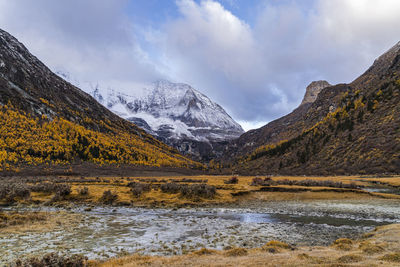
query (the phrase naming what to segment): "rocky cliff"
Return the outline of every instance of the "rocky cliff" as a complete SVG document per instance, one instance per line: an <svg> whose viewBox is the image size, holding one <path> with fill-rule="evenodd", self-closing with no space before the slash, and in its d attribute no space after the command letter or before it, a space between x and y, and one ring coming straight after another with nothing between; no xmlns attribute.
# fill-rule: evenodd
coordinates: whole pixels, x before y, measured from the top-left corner
<svg viewBox="0 0 400 267"><path fill-rule="evenodd" d="M323 89L329 86L332 86L326 81L314 81L309 85L307 86L305 95L300 105L303 105L307 103L312 103L316 100L318 95L321 91Z"/></svg>

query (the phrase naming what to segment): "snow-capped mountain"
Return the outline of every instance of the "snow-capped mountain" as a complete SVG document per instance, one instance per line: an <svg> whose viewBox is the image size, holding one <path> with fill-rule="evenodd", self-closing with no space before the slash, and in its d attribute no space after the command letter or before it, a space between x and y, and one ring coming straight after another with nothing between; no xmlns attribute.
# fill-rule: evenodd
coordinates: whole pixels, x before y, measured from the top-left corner
<svg viewBox="0 0 400 267"><path fill-rule="evenodd" d="M223 143L238 137L244 132L241 126L231 118L221 106L212 101L206 96L193 88L189 85L180 83L174 83L167 81L158 81L154 83L142 86L133 90L128 94L122 93L117 90L102 87L97 84L81 83L71 79L69 75L59 72L58 74L72 83L79 86L89 93L99 102L116 114L134 123L156 137L186 154L190 154L198 159L205 159L203 156L213 153L215 146L219 146Z"/></svg>
<svg viewBox="0 0 400 267"><path fill-rule="evenodd" d="M186 138L198 141L223 141L232 139L237 137L244 132L241 126L230 117L221 106L211 101L208 97L186 84L177 83L173 83L166 81L158 81L147 87L134 91L135 95L128 95L109 89L104 92L99 88L95 88L91 93L98 101L115 113L126 119L141 125L145 130L151 131L162 137L179 139Z"/></svg>

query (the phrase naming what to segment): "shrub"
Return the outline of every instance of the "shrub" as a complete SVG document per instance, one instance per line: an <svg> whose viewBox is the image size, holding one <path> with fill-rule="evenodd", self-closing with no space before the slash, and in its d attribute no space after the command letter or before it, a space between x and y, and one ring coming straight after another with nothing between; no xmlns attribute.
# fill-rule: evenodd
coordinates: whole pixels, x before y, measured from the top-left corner
<svg viewBox="0 0 400 267"><path fill-rule="evenodd" d="M88 187L84 186L86 187L80 188L77 189L79 195L84 196L85 196L89 195L89 191Z"/></svg>
<svg viewBox="0 0 400 267"><path fill-rule="evenodd" d="M135 197L139 197L145 192L149 192L151 189L151 185L147 183L143 183L131 182L127 185L131 188L131 191Z"/></svg>
<svg viewBox="0 0 400 267"><path fill-rule="evenodd" d="M187 178L184 178L180 179L171 179L170 178L171 182L176 183L207 183L208 181L207 179L201 180L203 179L195 179Z"/></svg>
<svg viewBox="0 0 400 267"><path fill-rule="evenodd" d="M263 179L259 177L255 177L254 179L253 177L251 184L249 185L256 186L263 185Z"/></svg>
<svg viewBox="0 0 400 267"><path fill-rule="evenodd" d="M55 194L54 195L49 202L46 203L50 204L54 202L61 201L65 199L65 197L71 193L71 186L66 184L53 184L53 188L52 189Z"/></svg>
<svg viewBox="0 0 400 267"><path fill-rule="evenodd" d="M45 183L41 183L32 185L30 186L30 190L33 192L53 193L57 194L61 196L66 196L70 194L71 192L71 186L67 184L52 183L46 182Z"/></svg>
<svg viewBox="0 0 400 267"><path fill-rule="evenodd" d="M28 259L22 260L17 260L14 265L17 267L80 267L87 266L87 258L83 256L79 255L75 255L69 256L61 255L57 253L51 253L45 255L41 257L33 257Z"/></svg>
<svg viewBox="0 0 400 267"><path fill-rule="evenodd" d="M70 195L71 191L71 186L67 184L57 184L54 189L57 196L58 195L62 197L66 197L64 196Z"/></svg>
<svg viewBox="0 0 400 267"><path fill-rule="evenodd" d="M28 186L22 183L10 183L12 184L8 184L2 185L0 187L0 200L6 200L7 203L14 203L16 198L25 199L30 197L30 190Z"/></svg>
<svg viewBox="0 0 400 267"><path fill-rule="evenodd" d="M160 186L161 191L164 193L168 193L173 194L177 193L181 191L181 187L186 185L181 185L174 183L165 183Z"/></svg>
<svg viewBox="0 0 400 267"><path fill-rule="evenodd" d="M182 186L180 191L182 197L191 198L201 197L210 199L215 197L216 193L216 189L215 186L211 186L206 184L192 184L194 185L190 185Z"/></svg>
<svg viewBox="0 0 400 267"><path fill-rule="evenodd" d="M216 187L205 184L188 184L190 185L184 184L168 183L160 185L160 188L163 193L168 193L173 194L180 193L181 197L192 198L196 198L200 197L204 198L208 198L210 199L215 197L216 193Z"/></svg>
<svg viewBox="0 0 400 267"><path fill-rule="evenodd" d="M110 191L112 190L106 190L105 192L104 190L102 197L98 200L101 202L105 204L111 204L115 202L118 198L118 194L113 192Z"/></svg>
<svg viewBox="0 0 400 267"><path fill-rule="evenodd" d="M35 184L30 186L32 192L39 192L46 193L50 193L54 192L54 188L56 184L50 183L44 182L46 183L41 183Z"/></svg>
<svg viewBox="0 0 400 267"><path fill-rule="evenodd" d="M238 178L236 177L232 177L229 179L224 181L225 184L238 184Z"/></svg>
<svg viewBox="0 0 400 267"><path fill-rule="evenodd" d="M14 197L24 198L28 198L30 195L30 189L25 185L21 183L13 185L11 191L11 195Z"/></svg>
<svg viewBox="0 0 400 267"><path fill-rule="evenodd" d="M254 177L256 178L253 178L251 183L249 184L252 186L269 186L275 184L275 182L269 177L267 177L263 179L259 177Z"/></svg>
<svg viewBox="0 0 400 267"><path fill-rule="evenodd" d="M282 185L288 185L292 186L293 185L309 187L326 187L341 188L352 189L356 189L360 187L353 182L349 184L345 184L341 182L337 182L329 180L320 180L322 181L309 179L303 180L294 180L282 179L284 180L280 180L276 181L277 184Z"/></svg>

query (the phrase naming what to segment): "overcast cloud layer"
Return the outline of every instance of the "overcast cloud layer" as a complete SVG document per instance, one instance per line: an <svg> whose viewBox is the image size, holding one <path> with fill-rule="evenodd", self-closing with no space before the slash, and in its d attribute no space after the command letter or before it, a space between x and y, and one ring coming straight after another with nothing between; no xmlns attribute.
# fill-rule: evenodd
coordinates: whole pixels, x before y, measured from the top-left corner
<svg viewBox="0 0 400 267"><path fill-rule="evenodd" d="M299 1L272 0L242 1L238 0L204 1L180 0L166 4L163 0L162 8L169 12L163 18L158 11L156 18L150 10L145 13L139 8L141 1L115 0L68 0L63 1L43 0L0 0L0 27L14 35L28 47L32 52L53 69L68 71L77 79L97 82L103 85L121 88L125 91L134 90L139 84L162 79L189 83L220 104L247 129L255 127L288 113L300 103L307 85L313 80L324 79L331 83L350 82L359 75L381 54L400 40L400 0L319 0ZM244 10L250 11L251 16L243 16Z"/></svg>

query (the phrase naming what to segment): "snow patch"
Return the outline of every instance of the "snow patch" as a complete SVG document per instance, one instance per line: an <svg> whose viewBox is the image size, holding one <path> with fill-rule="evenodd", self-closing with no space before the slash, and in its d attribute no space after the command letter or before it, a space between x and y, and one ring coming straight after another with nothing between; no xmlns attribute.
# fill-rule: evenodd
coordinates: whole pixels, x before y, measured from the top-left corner
<svg viewBox="0 0 400 267"><path fill-rule="evenodd" d="M165 138L180 139L190 139L198 141L218 141L234 139L238 137L244 132L241 126L230 117L222 107L212 101L206 96L193 88L190 85L181 83L174 83L167 81L158 81L153 83L143 84L121 83L109 82L107 86L103 84L88 82L82 82L72 77L69 73L57 71L58 75L90 94L100 103L119 116L126 119L138 118L143 120L150 126L149 133Z"/></svg>

